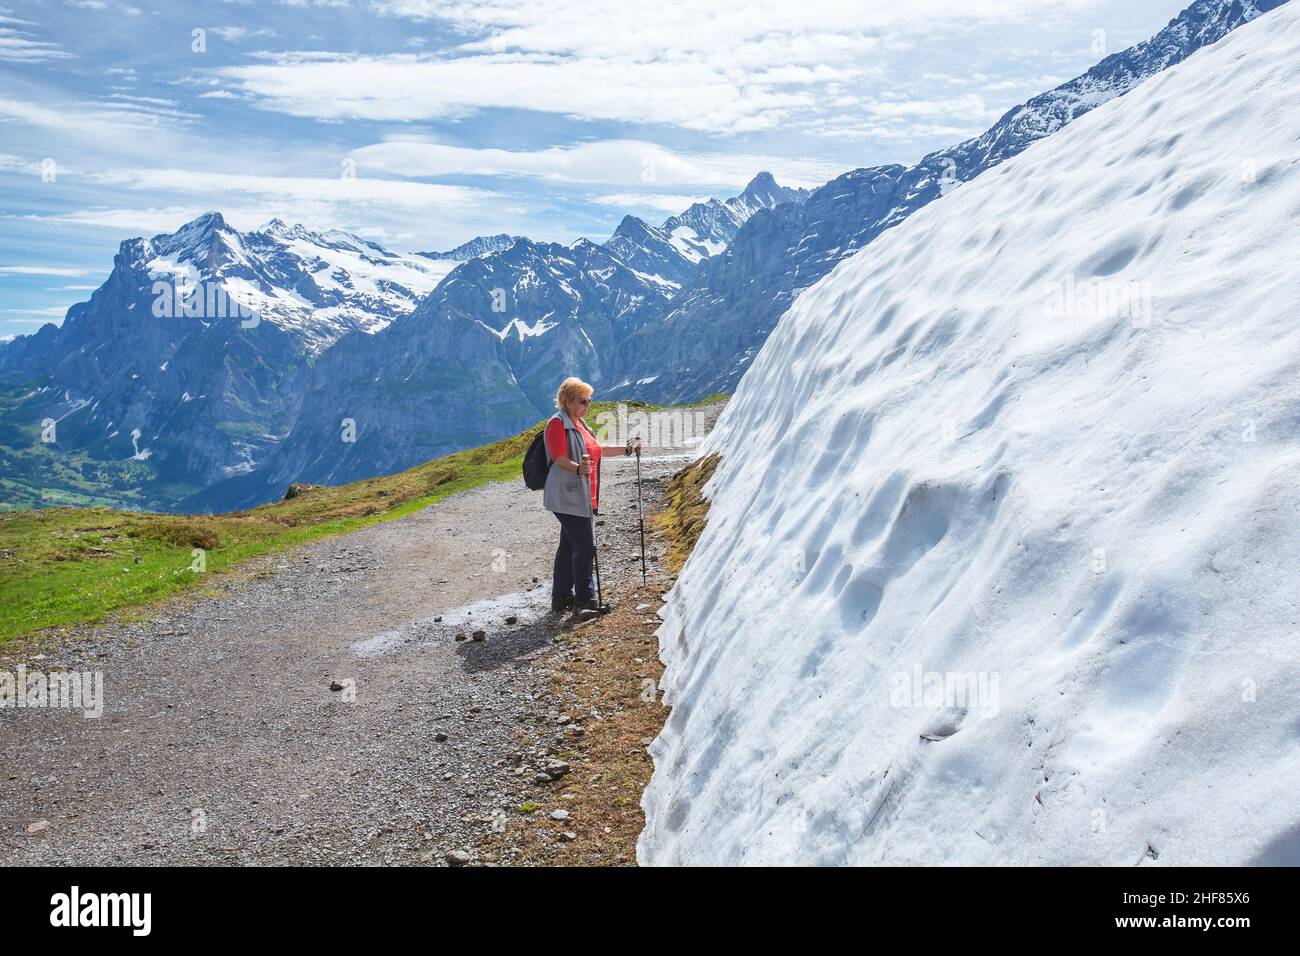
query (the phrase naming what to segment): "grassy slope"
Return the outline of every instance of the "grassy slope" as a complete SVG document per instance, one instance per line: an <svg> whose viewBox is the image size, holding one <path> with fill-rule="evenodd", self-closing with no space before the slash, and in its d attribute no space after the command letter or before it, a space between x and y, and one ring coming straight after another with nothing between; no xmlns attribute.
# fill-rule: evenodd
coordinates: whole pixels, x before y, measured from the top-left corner
<svg viewBox="0 0 1300 956"><path fill-rule="evenodd" d="M714 453L690 464L673 475L665 489L665 508L655 519L665 532L669 540L668 563L674 574L679 573L693 550L707 522L709 503L703 496L703 488L712 477L721 459L719 453Z"/></svg>
<svg viewBox="0 0 1300 956"><path fill-rule="evenodd" d="M521 459L538 426L501 441L445 456L400 473L335 487L321 487L296 498L243 511L209 516L189 516L117 511L106 508L59 508L0 513L0 643L49 627L94 621L111 612L146 604L202 582L205 574L230 569L251 557L402 516L461 491L495 480L520 480ZM194 571L195 548L204 549L205 570ZM616 403L595 403L592 414L615 410ZM632 401L629 407L652 408Z"/></svg>

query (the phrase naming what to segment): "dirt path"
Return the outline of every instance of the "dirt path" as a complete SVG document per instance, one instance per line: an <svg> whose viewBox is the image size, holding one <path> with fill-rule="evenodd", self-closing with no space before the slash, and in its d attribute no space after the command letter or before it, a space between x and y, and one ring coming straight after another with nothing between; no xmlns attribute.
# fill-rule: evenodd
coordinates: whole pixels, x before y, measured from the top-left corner
<svg viewBox="0 0 1300 956"><path fill-rule="evenodd" d="M466 492L411 515L257 562L254 573L227 584L225 594L141 623L86 629L86 638L27 666L104 672L106 710L100 720L54 709L0 709L0 864L396 864L437 863L496 828L541 785L533 778L554 752L520 729L544 719L558 624L548 616L550 571L559 524L519 482L505 482ZM610 459L603 468L605 519L599 530L602 580L611 591L640 583L632 460ZM686 459L648 456L641 461L648 509L656 507L663 482ZM658 545L652 540L652 573L664 590L671 581L658 570Z"/></svg>

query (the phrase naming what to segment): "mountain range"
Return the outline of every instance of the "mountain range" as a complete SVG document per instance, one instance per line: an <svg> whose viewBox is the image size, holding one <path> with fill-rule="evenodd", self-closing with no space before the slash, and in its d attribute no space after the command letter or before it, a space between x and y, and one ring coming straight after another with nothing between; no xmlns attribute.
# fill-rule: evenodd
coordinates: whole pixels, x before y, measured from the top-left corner
<svg viewBox="0 0 1300 956"><path fill-rule="evenodd" d="M622 378L601 383L606 397L635 397L653 401L686 401L717 392L732 392L775 324L800 293L881 234L931 202L1050 135L1076 119L1212 43L1286 0L1197 0L1151 39L1107 57L1082 75L1011 109L982 135L928 155L912 166L889 165L852 170L816 190L802 203L782 205L749 219L722 253L705 262L662 319L648 324L622 346Z"/></svg>
<svg viewBox="0 0 1300 956"><path fill-rule="evenodd" d="M592 381L604 397L683 402L734 389L779 318L806 288L913 213L1283 1L1197 0L1153 38L1105 59L1086 73L1007 112L987 133L904 166L896 164L856 169L811 192L780 186L769 173L759 173L737 197L697 203L656 226L628 215L605 242L548 243L505 234L479 237L446 252L397 253L340 231L317 232L276 221L242 234L211 212L168 234L124 241L107 280L87 301L71 307L65 320L0 347L0 482L5 506L100 503L165 510L226 510L276 499L291 481L336 483L388 473L519 430L549 412L555 384L572 373ZM175 307L173 317L159 317L160 284Z"/></svg>
<svg viewBox="0 0 1300 956"><path fill-rule="evenodd" d="M60 326L49 324L0 348L0 444L5 450L0 480L6 506L64 503L170 508L185 495L257 466L280 444L298 414L310 365L321 352L352 332L366 339L413 309L438 283L438 268L418 257L400 255L341 231L316 232L274 220L256 232L238 233L217 213L207 213L172 233L123 241L108 279L84 302L73 306Z"/></svg>
<svg viewBox="0 0 1300 956"><path fill-rule="evenodd" d="M697 262L725 244L750 216L779 204L802 201L803 191L781 187L765 172L731 200L700 203L657 227L629 215L603 245L582 238L568 245L519 238L507 248L458 265L418 307L377 336L342 339L314 363L299 417L277 453L258 470L229 478L180 503L184 511L242 506L268 500L292 481L335 484L400 470L439 455L517 431L551 413L556 385L568 373L596 382L617 376L618 344L663 313Z"/></svg>
<svg viewBox="0 0 1300 956"><path fill-rule="evenodd" d="M123 242L108 280L58 326L49 324L0 348L0 481L5 505L102 504L163 510L221 510L259 503L282 495L281 477L330 483L385 473L517 430L544 416L561 369L598 379L639 316L659 315L699 260L722 246L754 211L802 197L763 174L733 200L701 202L657 227L628 216L604 245L581 239L567 246L508 236L480 237L446 252L400 254L340 231L317 232L276 220L245 234L211 211L174 232Z"/></svg>

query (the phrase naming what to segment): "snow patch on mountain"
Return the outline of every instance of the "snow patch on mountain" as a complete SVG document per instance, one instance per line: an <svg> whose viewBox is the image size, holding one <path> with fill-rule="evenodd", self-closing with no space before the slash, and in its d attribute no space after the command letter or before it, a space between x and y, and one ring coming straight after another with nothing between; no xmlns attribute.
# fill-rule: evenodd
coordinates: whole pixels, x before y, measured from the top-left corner
<svg viewBox="0 0 1300 956"><path fill-rule="evenodd" d="M412 311L419 299L431 292L449 269L443 263L397 253L340 230L315 231L274 219L257 231L244 234L230 227L218 213L207 213L172 233L124 244L124 248L151 278L169 281L205 296L210 285L218 286L232 302L300 338L309 353L318 352L348 332L377 333L398 316Z"/></svg>
<svg viewBox="0 0 1300 956"><path fill-rule="evenodd" d="M703 450L721 452L707 527L671 594L660 635L670 718L657 741L638 858L645 864L1295 865L1300 859L1294 795L1300 787L1295 567L1300 554L1300 277L1283 251L1300 245L1300 9L1281 7L912 215L802 294L767 340Z"/></svg>
<svg viewBox="0 0 1300 956"><path fill-rule="evenodd" d="M527 338L540 336L558 323L549 323L543 318L530 325L519 319L510 320L501 330L495 330L483 323L484 327L499 339L505 341L513 331L520 342Z"/></svg>

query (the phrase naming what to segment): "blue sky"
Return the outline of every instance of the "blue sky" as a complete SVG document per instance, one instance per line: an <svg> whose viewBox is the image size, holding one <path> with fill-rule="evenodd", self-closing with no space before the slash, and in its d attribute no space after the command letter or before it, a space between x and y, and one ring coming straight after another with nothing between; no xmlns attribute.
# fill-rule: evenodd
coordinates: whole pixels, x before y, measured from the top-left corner
<svg viewBox="0 0 1300 956"><path fill-rule="evenodd" d="M1181 0L927 0L916 2L749 0L489 0L479 3L418 0L211 0L202 4L64 0L29 3L0 0L0 338L33 331L85 297L106 278L121 240L172 230L204 211L217 208L238 229L252 229L275 217L317 228L343 228L404 252L449 248L477 234L505 232L567 242L581 235L603 241L627 211L657 222L701 197L732 195L763 168L784 184L814 186L850 168L913 159L985 129L1006 109L1156 32L1185 5Z"/></svg>

